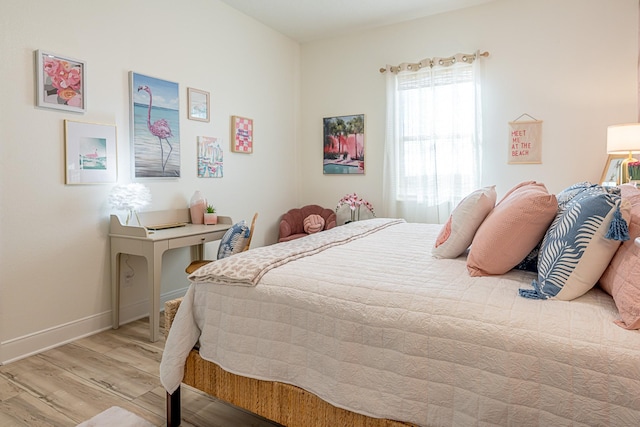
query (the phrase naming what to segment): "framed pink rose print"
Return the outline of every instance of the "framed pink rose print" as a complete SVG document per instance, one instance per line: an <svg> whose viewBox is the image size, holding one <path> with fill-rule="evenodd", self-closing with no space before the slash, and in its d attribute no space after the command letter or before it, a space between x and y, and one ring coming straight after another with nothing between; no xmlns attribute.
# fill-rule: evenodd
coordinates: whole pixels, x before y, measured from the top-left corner
<svg viewBox="0 0 640 427"><path fill-rule="evenodd" d="M36 106L82 113L86 111L86 62L79 60L62 56L41 50L35 51L36 59Z"/></svg>

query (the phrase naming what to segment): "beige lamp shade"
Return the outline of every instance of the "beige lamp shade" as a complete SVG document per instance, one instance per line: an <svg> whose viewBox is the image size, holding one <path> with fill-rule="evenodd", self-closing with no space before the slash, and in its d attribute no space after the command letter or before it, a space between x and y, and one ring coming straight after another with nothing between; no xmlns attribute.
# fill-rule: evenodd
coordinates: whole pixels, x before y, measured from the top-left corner
<svg viewBox="0 0 640 427"><path fill-rule="evenodd" d="M624 160L620 166L619 175L619 180L620 184L629 182L628 163L638 161L632 157L632 153L636 152L640 152L640 123L629 123L609 126L607 130L607 152L610 154L628 154L628 158Z"/></svg>
<svg viewBox="0 0 640 427"><path fill-rule="evenodd" d="M640 152L640 123L632 123L628 124L613 125L608 127L607 132L607 152L610 154L627 154L630 152Z"/></svg>

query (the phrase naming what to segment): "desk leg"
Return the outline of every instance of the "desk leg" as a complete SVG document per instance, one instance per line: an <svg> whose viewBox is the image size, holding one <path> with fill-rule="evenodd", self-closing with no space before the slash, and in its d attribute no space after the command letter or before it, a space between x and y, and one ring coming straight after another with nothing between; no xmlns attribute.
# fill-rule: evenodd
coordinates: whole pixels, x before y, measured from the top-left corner
<svg viewBox="0 0 640 427"><path fill-rule="evenodd" d="M191 247L191 261L202 260L206 259L205 258L204 245L205 244L201 243Z"/></svg>
<svg viewBox="0 0 640 427"><path fill-rule="evenodd" d="M150 329L150 341L155 342L159 339L159 322L160 304L161 282L162 260L163 250L154 250L153 260L147 259L148 278L150 302L150 311L149 315Z"/></svg>
<svg viewBox="0 0 640 427"><path fill-rule="evenodd" d="M112 329L119 329L119 316L120 294L120 253L112 250L111 255L111 275L112 297Z"/></svg>

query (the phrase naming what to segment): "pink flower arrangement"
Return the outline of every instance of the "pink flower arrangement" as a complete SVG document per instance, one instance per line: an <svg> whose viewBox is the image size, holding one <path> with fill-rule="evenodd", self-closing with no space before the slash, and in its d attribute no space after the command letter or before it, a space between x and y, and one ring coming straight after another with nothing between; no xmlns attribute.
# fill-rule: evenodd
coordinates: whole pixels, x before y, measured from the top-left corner
<svg viewBox="0 0 640 427"><path fill-rule="evenodd" d="M352 194L348 194L341 198L336 208L336 213L339 209L339 208L345 205L349 206L351 213L351 218L350 222L354 221L359 220L360 216L360 208L363 206L372 213L375 218L375 213L372 204L366 200L360 197L355 193Z"/></svg>
<svg viewBox="0 0 640 427"><path fill-rule="evenodd" d="M67 61L54 58L48 57L44 59L44 72L50 77L44 86L53 88L48 93L56 93L61 103L72 106L80 107L82 104L82 95L81 91L82 85L82 78L80 66L75 66Z"/></svg>

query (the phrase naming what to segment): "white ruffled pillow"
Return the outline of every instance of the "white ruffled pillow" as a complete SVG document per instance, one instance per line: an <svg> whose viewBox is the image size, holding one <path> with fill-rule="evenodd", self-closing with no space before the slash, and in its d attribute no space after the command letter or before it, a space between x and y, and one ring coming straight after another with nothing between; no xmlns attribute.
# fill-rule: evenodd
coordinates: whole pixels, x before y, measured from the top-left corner
<svg viewBox="0 0 640 427"><path fill-rule="evenodd" d="M463 254L469 247L477 230L484 220L494 207L497 199L497 195L495 189L495 185L476 190L464 198L452 212L447 222L442 228L436 240L434 248L432 250L432 255L437 258L456 258Z"/></svg>

